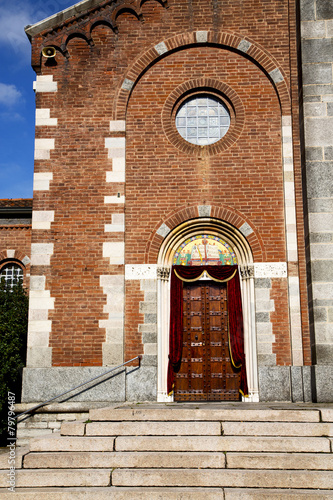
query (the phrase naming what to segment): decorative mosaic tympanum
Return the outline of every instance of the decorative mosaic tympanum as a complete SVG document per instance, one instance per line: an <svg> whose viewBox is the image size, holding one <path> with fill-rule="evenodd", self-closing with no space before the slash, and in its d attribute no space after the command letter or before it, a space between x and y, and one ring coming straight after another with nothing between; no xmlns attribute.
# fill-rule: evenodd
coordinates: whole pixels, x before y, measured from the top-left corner
<svg viewBox="0 0 333 500"><path fill-rule="evenodd" d="M174 256L173 265L193 265L197 266L204 265L233 265L237 264L236 256L230 245L217 236L201 234L192 237L188 239L179 246Z"/></svg>

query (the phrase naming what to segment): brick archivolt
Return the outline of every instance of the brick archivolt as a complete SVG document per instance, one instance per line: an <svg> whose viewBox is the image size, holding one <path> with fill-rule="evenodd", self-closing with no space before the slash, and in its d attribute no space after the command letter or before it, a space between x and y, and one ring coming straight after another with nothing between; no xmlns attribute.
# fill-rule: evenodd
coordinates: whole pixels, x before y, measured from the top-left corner
<svg viewBox="0 0 333 500"><path fill-rule="evenodd" d="M195 206L184 207L174 212L156 226L147 244L145 254L145 263L153 263L158 262L161 257L163 261L168 260L167 253L171 247L169 241L174 235L181 234L183 235L189 231L203 231L207 232L212 231L217 234L228 235L233 247L244 247L242 260L239 264L252 261L261 262L266 262L266 255L262 240L255 226L242 214L230 207L216 206ZM173 241L172 247L173 249L175 244Z"/></svg>
<svg viewBox="0 0 333 500"><path fill-rule="evenodd" d="M11 260L15 261L19 261L24 267L31 262L28 256L24 253L19 250L11 249L5 249L7 250L0 251L0 268L4 266L6 264Z"/></svg>
<svg viewBox="0 0 333 500"><path fill-rule="evenodd" d="M226 50L235 50L241 55L245 56L257 65L266 75L271 82L278 96L282 114L290 114L290 97L285 74L279 65L277 60L265 49L251 39L228 31L217 33L214 31L194 31L176 35L159 42L155 46L150 48L136 60L134 62L125 75L118 92L116 108L116 120L122 120L126 119L126 112L127 106L132 90L141 77L150 66L155 63L162 57L166 56L174 51L182 48L186 49L191 46L210 45Z"/></svg>
<svg viewBox="0 0 333 500"><path fill-rule="evenodd" d="M221 96L228 108L231 116L231 125L225 137L218 141L205 147L205 155L214 155L232 146L241 134L244 126L245 118L245 113L242 101L235 91L228 85L212 78L201 78L187 81L175 88L168 97L164 105L162 115L162 120L164 131L170 141L174 145L183 151L188 154L203 155L202 146L191 144L183 139L178 132L175 123L175 117L180 106L187 99L191 93L195 94L199 91L205 92L209 91L209 93ZM173 119L170 120L171 115Z"/></svg>

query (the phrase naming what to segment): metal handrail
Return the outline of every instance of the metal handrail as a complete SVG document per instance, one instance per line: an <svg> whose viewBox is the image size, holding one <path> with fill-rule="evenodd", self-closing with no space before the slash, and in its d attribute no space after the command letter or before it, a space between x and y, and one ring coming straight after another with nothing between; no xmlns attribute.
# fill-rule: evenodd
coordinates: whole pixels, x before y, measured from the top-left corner
<svg viewBox="0 0 333 500"><path fill-rule="evenodd" d="M138 356L111 369L104 373L92 378L89 380L84 382L77 386L50 399L39 404L34 407L27 410L14 417L16 419L26 414L30 413L43 406L58 398L63 396L89 383L101 377L106 375L111 372L116 370L129 363L136 360L137 358L139 361L139 368L141 365L142 355L138 355Z"/></svg>

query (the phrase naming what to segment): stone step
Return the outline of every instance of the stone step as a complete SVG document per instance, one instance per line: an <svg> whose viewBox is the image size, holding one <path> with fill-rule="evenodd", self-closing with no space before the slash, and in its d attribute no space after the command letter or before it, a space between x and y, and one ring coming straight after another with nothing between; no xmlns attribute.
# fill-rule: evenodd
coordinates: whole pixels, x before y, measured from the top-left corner
<svg viewBox="0 0 333 500"><path fill-rule="evenodd" d="M282 469L333 470L333 454L319 453L247 453L229 452L225 453L203 452L110 452L57 452L53 453L45 452L43 453L30 453L24 457L24 467L28 469L43 469L80 468L173 468L222 468L226 467L230 469Z"/></svg>
<svg viewBox="0 0 333 500"><path fill-rule="evenodd" d="M322 437L318 438L308 437L286 437L282 439L278 437L230 436L207 436L203 437L197 436L169 437L159 436L155 437L149 436L142 436L128 437L122 436L115 439L115 451L215 451L226 452L230 451L259 452L297 452L320 453L329 453L331 448L330 439Z"/></svg>
<svg viewBox="0 0 333 500"><path fill-rule="evenodd" d="M333 470L333 454L321 453L246 453L228 452L226 455L226 467L232 469L280 469L329 470Z"/></svg>
<svg viewBox="0 0 333 500"><path fill-rule="evenodd" d="M15 493L0 489L0 495L3 500L12 500L16 499L29 500L109 500L139 500L201 500L205 498L209 500L279 500L283 499L306 500L331 500L333 497L333 491L326 490L274 489L261 489L257 488L253 489L225 488L223 493L223 488L177 488L167 487L163 488L159 487L146 488L112 487L100 488L40 488L16 489Z"/></svg>
<svg viewBox="0 0 333 500"><path fill-rule="evenodd" d="M57 486L61 487L88 486L110 486L111 469L74 469L68 470L60 469L40 469L37 474L36 469L22 469L16 470L15 477L15 488L35 487L48 487ZM8 488L8 471L4 470L0 472L0 488Z"/></svg>
<svg viewBox="0 0 333 500"><path fill-rule="evenodd" d="M323 423L324 422L333 422L333 408L323 408L322 410L321 408L321 414Z"/></svg>
<svg viewBox="0 0 333 500"><path fill-rule="evenodd" d="M123 435L127 436L134 435L150 436L159 435L166 436L189 435L216 436L221 435L221 422L156 422L149 421L149 422L95 422L86 424L86 436L114 436Z"/></svg>
<svg viewBox="0 0 333 500"><path fill-rule="evenodd" d="M71 437L56 435L53 434L42 438L36 438L32 440L29 447L31 451L42 452L47 451L63 451L67 452L72 451L101 451L106 452L114 450L114 445L115 439L112 437Z"/></svg>
<svg viewBox="0 0 333 500"><path fill-rule="evenodd" d="M150 487L152 488L128 487L70 488L33 488L21 489L17 488L14 493L7 490L0 489L0 496L2 500L84 500L156 500L201 500L204 498L208 500L332 500L333 496L333 492L329 490L274 489L226 488L196 488Z"/></svg>
<svg viewBox="0 0 333 500"><path fill-rule="evenodd" d="M146 435L221 435L221 424L222 426L222 435L285 436L333 436L333 423L304 423L274 422L223 422L222 423L216 421L212 422L204 421L198 422L188 421L159 422L151 421L147 422L137 421L126 421L124 422L94 422L90 423L78 422L63 422L61 429L61 435L72 436L81 436L86 435L93 436Z"/></svg>
<svg viewBox="0 0 333 500"><path fill-rule="evenodd" d="M61 426L61 430L60 433L61 435L70 436L83 436L85 433L86 423L82 421L76 421L74 422L63 422Z"/></svg>
<svg viewBox="0 0 333 500"><path fill-rule="evenodd" d="M8 492L8 470L0 470L0 498L32 500L54 499L59 500L75 499L150 500L198 500L203 498L225 500L299 500L333 499L333 421L333 413L331 408L283 409L283 405L273 408L248 405L194 404L188 405L143 405L91 410L89 421L64 422L60 433L39 437L31 442L29 453L21 453L18 462L24 467L16 472L16 493ZM5 469L5 460L0 454L0 463Z"/></svg>
<svg viewBox="0 0 333 500"><path fill-rule="evenodd" d="M284 500L332 500L333 496L333 492L329 490L314 490L308 489L304 490L298 489L264 489L256 488L252 489L248 488L224 488L224 500Z"/></svg>
<svg viewBox="0 0 333 500"><path fill-rule="evenodd" d="M167 486L171 484L174 486L196 487L194 486L206 487L241 487L252 488L257 487L262 488L268 485L272 488L294 488L333 489L333 474L329 471L264 470L260 470L210 469L203 470L185 469L170 469L166 470L150 469L115 469L112 473L112 486L134 486L138 487L159 486Z"/></svg>
<svg viewBox="0 0 333 500"><path fill-rule="evenodd" d="M115 487L102 487L100 488L38 488L16 489L14 493L9 491L0 489L0 498L3 500L13 500L17 499L26 500L119 500L201 500L204 498L208 500L224 500L223 488L175 488L171 487L163 488L133 488L125 487L121 488ZM307 497L303 500L313 500ZM312 497L317 500L319 497Z"/></svg>
<svg viewBox="0 0 333 500"><path fill-rule="evenodd" d="M210 409L190 408L170 408L166 407L160 408L114 408L114 407L90 410L89 415L89 419L93 421L187 421L247 421L270 422L320 422L320 411L316 409L302 410L268 409L261 409L256 406L256 409L248 409L249 404L245 404L246 408L242 409L238 409L235 407L231 409ZM330 418L330 413L326 415Z"/></svg>
<svg viewBox="0 0 333 500"><path fill-rule="evenodd" d="M8 447L0 450L0 470L5 469L10 469L14 465L13 461L15 458L15 468L17 469L22 468L23 458L29 451L29 447L15 447L15 450L12 450Z"/></svg>
<svg viewBox="0 0 333 500"><path fill-rule="evenodd" d="M24 460L24 467L29 469L38 468L44 469L47 468L57 469L64 468L119 468L207 468L225 468L225 454L204 452L198 453L185 453L177 452L173 453L163 452L102 452L88 452L60 453L62 452L50 453L31 453L26 456Z"/></svg>
<svg viewBox="0 0 333 500"><path fill-rule="evenodd" d="M312 437L321 436L333 436L333 424L329 423L302 423L270 422L255 422L251 423L247 422L222 422L222 435L257 436L314 436Z"/></svg>

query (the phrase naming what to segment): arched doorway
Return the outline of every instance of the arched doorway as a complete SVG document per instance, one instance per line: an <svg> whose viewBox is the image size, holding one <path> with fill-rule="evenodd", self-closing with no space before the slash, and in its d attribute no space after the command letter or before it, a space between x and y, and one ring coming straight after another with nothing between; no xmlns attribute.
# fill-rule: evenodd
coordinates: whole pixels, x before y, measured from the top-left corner
<svg viewBox="0 0 333 500"><path fill-rule="evenodd" d="M173 397L167 395L167 371L169 348L170 285L169 274L172 265L177 264L202 265L204 259L211 265L228 264L238 264L241 277L241 290L244 325L244 343L249 393L249 397L245 401L258 401L258 387L255 324L253 260L251 249L244 235L232 225L224 221L210 218L198 218L186 222L173 229L164 240L161 246L158 259L159 272L158 293L158 401L172 401ZM205 293L211 293L208 277L202 276L194 294L200 295L199 289L205 288ZM214 300L213 308L222 308ZM202 247L204 239L207 245ZM216 326L222 329L222 324ZM215 296L222 297L220 293ZM189 289L186 293L192 293ZM206 279L207 285L203 284ZM217 358L222 356L212 356Z"/></svg>

